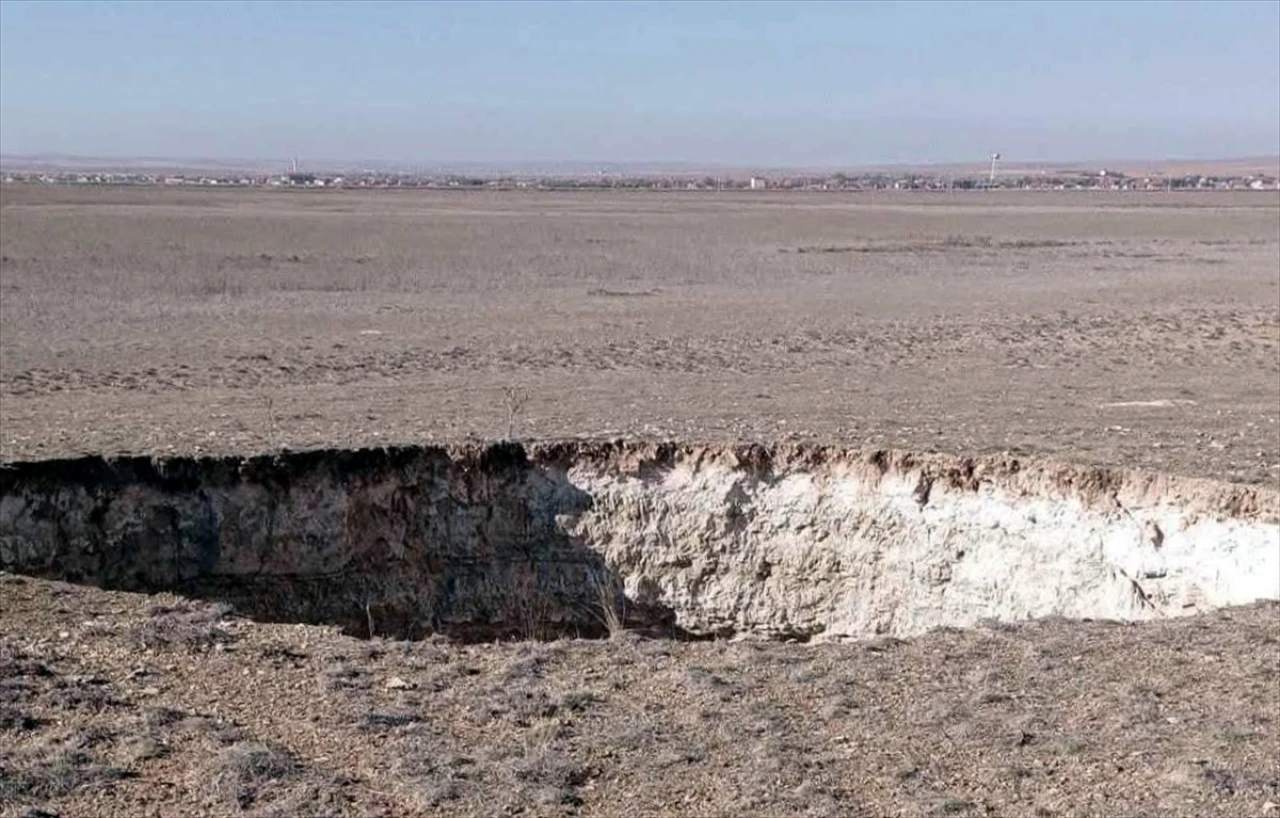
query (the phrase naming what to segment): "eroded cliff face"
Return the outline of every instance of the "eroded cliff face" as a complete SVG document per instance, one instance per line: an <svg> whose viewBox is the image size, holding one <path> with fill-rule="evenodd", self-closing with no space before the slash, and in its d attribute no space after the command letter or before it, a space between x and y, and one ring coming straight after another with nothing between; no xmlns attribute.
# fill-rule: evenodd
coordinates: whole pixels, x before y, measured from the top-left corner
<svg viewBox="0 0 1280 818"><path fill-rule="evenodd" d="M673 457L665 468L630 473L607 464L585 464L570 470L570 481L594 497L593 508L566 522L566 529L620 568L629 598L660 601L678 611L682 626L698 632L745 631L781 636L834 638L914 634L939 626L966 626L987 618L1010 620L1049 616L1137 619L1174 615L1280 595L1280 539L1274 494L1208 483L1039 464L896 455L860 457L841 452L796 450L785 456L765 452L768 468L755 468L737 453Z"/></svg>
<svg viewBox="0 0 1280 818"><path fill-rule="evenodd" d="M599 556L575 543L556 528L555 514L582 511L591 499L556 473L535 467L518 446L450 452L440 449L317 451L270 458L150 461L145 459L56 461L15 465L0 478L0 565L11 570L130 590L172 589L193 595L218 597L259 618L339 623L354 632L414 636L441 629L500 636L536 626L552 630L591 626L575 607L583 589L610 578Z"/></svg>
<svg viewBox="0 0 1280 818"><path fill-rule="evenodd" d="M661 627L689 634L822 639L915 634L933 627L1048 616L1140 619L1175 615L1280 596L1280 493L1270 489L1052 464L798 446L707 447L660 444L553 443L540 445L310 452L244 459L94 459L14 463L0 470L0 568L132 590L168 589L227 600L250 616L342 624L353 632L414 637L438 630L478 638L601 633L616 615L634 627Z"/></svg>

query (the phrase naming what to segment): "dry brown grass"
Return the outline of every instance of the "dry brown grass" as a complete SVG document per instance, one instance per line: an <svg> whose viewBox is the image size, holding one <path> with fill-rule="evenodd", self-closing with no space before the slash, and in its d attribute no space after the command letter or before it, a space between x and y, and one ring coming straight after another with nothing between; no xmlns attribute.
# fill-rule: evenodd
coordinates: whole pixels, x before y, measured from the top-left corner
<svg viewBox="0 0 1280 818"><path fill-rule="evenodd" d="M662 641L626 634L609 640L458 644L439 637L416 643L352 639L330 629L224 620L235 639L231 649L198 652L173 642L139 652L129 633L159 617L192 618L202 604L8 578L0 650L0 683L15 717L0 719L0 809L41 808L76 816L125 816L161 813L233 815L782 815L1260 815L1266 801L1280 802L1274 752L1280 731L1273 705L1280 670L1280 612L1273 603L1193 618L1134 625L1059 621L935 633L918 639L839 645ZM112 634L83 626L104 610L119 624ZM100 688L114 704L91 703L81 693Z"/></svg>

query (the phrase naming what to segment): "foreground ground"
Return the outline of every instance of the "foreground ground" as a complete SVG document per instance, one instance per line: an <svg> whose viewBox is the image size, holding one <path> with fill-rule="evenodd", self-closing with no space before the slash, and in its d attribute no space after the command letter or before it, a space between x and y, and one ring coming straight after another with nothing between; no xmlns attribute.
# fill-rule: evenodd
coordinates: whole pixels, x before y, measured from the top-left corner
<svg viewBox="0 0 1280 818"><path fill-rule="evenodd" d="M1280 800L1276 698L1280 666L1280 612L1275 603L1143 625L1053 621L854 645L653 641L624 633L613 640L475 644L359 640L323 627L252 623L198 600L119 593L0 574L0 813L17 815L34 806L63 816L296 815L969 815L1267 815Z"/></svg>
<svg viewBox="0 0 1280 818"><path fill-rule="evenodd" d="M1280 480L1280 194L717 194L293 192L50 188L7 184L0 191L0 460L88 452L220 452L486 437L640 436L710 441L799 437L968 453L1011 451L1264 483Z"/></svg>

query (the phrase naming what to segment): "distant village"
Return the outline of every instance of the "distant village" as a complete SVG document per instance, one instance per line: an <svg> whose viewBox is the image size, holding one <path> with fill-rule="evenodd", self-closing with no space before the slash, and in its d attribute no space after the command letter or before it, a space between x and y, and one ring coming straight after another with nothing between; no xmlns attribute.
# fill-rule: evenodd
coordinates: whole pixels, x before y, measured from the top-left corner
<svg viewBox="0 0 1280 818"><path fill-rule="evenodd" d="M2 180L7 184L230 187L334 189L444 189L553 190L612 189L714 191L746 190L805 191L872 191L895 190L936 191L995 189L1004 190L1103 190L1132 191L1219 190L1280 190L1280 180L1270 175L1220 176L1188 175L1183 176L1131 175L1109 169L1028 173L1007 170L997 174L896 173L884 172L734 176L597 173L589 175L479 175L369 171L346 173L313 173L245 174L222 172L112 172L4 170Z"/></svg>

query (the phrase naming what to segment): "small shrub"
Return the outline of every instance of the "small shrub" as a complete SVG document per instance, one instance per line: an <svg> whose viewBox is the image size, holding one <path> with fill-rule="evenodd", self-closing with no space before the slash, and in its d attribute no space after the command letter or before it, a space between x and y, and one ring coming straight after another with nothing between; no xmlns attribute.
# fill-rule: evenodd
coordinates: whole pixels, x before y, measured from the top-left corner
<svg viewBox="0 0 1280 818"><path fill-rule="evenodd" d="M83 636L99 638L114 636L117 632L118 628L116 624L103 619L96 619L85 623L82 627L81 632Z"/></svg>
<svg viewBox="0 0 1280 818"><path fill-rule="evenodd" d="M707 754L703 748L690 743L682 743L674 747L666 747L653 756L653 764L660 768L680 767L696 764L706 760Z"/></svg>
<svg viewBox="0 0 1280 818"><path fill-rule="evenodd" d="M170 648L179 647L195 652L207 651L218 644L229 644L234 641L233 637L217 624L232 610L226 605L195 606L185 602L172 606L155 606L150 610L151 618L130 628L127 636L133 644L142 649Z"/></svg>
<svg viewBox="0 0 1280 818"><path fill-rule="evenodd" d="M34 800L38 801L61 797L98 784L127 777L128 773L122 769L98 763L84 749L43 745L31 750L15 754L0 753L0 807Z"/></svg>
<svg viewBox="0 0 1280 818"><path fill-rule="evenodd" d="M171 726L187 718L188 714L181 710L165 707L154 707L146 709L143 716L145 724L152 729Z"/></svg>
<svg viewBox="0 0 1280 818"><path fill-rule="evenodd" d="M327 667L324 672L327 689L334 691L352 689L360 690L369 689L372 685L367 672L359 667L342 662L337 662Z"/></svg>
<svg viewBox="0 0 1280 818"><path fill-rule="evenodd" d="M372 712L365 715L359 728L361 732L382 734L389 732L395 728L422 722L424 719L420 714L411 712Z"/></svg>
<svg viewBox="0 0 1280 818"><path fill-rule="evenodd" d="M506 707L497 706L495 710L507 716L519 726L528 726L537 719L553 718L559 710L559 703L553 700L544 689L529 687L524 687L507 691Z"/></svg>
<svg viewBox="0 0 1280 818"><path fill-rule="evenodd" d="M746 691L743 685L738 682L729 680L706 669L694 666L687 669L684 675L691 684L709 689L718 693L721 700L726 701L741 695Z"/></svg>
<svg viewBox="0 0 1280 818"><path fill-rule="evenodd" d="M123 754L126 761L131 764L136 764L142 762L164 757L169 753L168 745L151 736L135 736L124 743Z"/></svg>
<svg viewBox="0 0 1280 818"><path fill-rule="evenodd" d="M592 704L600 703L604 700L592 692L588 691L575 691L564 694L560 699L559 707L563 709L575 712L581 712L587 709Z"/></svg>
<svg viewBox="0 0 1280 818"><path fill-rule="evenodd" d="M201 769L193 770L193 774L211 802L236 806L243 809L262 799L264 788L297 774L299 766L291 754L283 748L256 742L241 742L223 749Z"/></svg>
<svg viewBox="0 0 1280 818"><path fill-rule="evenodd" d="M974 802L965 799L955 798L948 798L942 804L940 808L940 812L945 815L954 815L972 810L976 806Z"/></svg>
<svg viewBox="0 0 1280 818"><path fill-rule="evenodd" d="M16 707L8 706L0 706L0 731L27 731L35 729L46 722L41 719L37 718Z"/></svg>
<svg viewBox="0 0 1280 818"><path fill-rule="evenodd" d="M562 789L577 787L586 782L591 775L588 768L554 749L540 748L525 756L514 760L511 764L511 772L517 780Z"/></svg>

